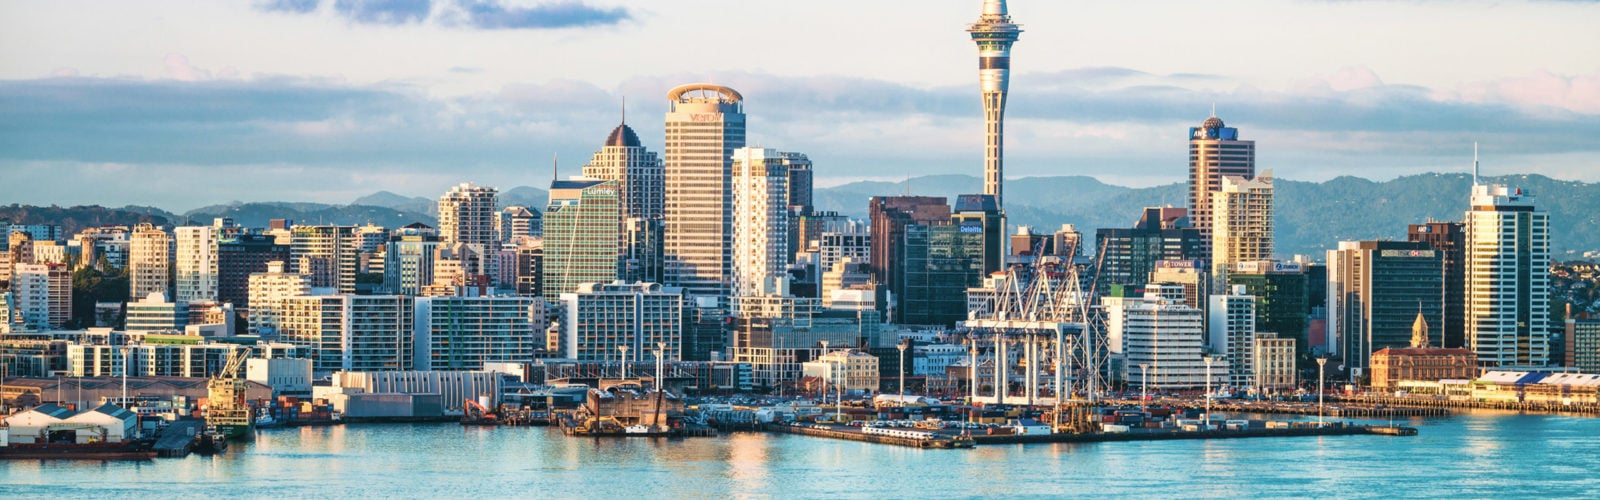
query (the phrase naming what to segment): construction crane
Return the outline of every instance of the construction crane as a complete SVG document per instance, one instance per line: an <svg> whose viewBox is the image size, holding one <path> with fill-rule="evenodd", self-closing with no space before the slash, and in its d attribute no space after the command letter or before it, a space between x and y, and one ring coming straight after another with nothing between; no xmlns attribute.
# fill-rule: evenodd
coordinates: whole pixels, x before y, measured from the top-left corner
<svg viewBox="0 0 1600 500"><path fill-rule="evenodd" d="M498 425L497 415L478 402L471 399L465 399L463 407L463 415L461 423L464 425Z"/></svg>
<svg viewBox="0 0 1600 500"><path fill-rule="evenodd" d="M209 380L206 414L206 425L230 439L248 437L253 429L253 413L246 399L247 382L239 373L253 348L245 347L233 351L228 358L224 368Z"/></svg>

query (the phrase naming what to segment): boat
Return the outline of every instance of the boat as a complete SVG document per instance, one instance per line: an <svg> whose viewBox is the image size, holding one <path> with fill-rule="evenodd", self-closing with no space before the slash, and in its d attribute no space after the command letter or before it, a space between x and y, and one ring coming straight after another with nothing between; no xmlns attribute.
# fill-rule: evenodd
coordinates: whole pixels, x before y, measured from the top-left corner
<svg viewBox="0 0 1600 500"><path fill-rule="evenodd" d="M281 422L275 419L268 410L264 408L259 411L254 423L255 428L273 428L281 426Z"/></svg>
<svg viewBox="0 0 1600 500"><path fill-rule="evenodd" d="M219 432L209 430L196 437L196 445L194 449L195 453L203 455L213 455L225 452L228 446L228 438Z"/></svg>
<svg viewBox="0 0 1600 500"><path fill-rule="evenodd" d="M230 439L248 439L253 437L255 419L251 408L246 399L246 383L244 378L239 375L239 371L251 351L248 347L234 352L229 358L227 364L216 376L209 380L206 415L207 426Z"/></svg>

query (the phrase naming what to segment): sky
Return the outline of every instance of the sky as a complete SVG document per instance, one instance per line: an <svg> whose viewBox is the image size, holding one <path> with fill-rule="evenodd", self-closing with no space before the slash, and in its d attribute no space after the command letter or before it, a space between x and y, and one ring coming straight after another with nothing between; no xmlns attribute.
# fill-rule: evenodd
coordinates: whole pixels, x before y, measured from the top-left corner
<svg viewBox="0 0 1600 500"><path fill-rule="evenodd" d="M233 201L305 201L344 203L379 190L432 198L461 181L501 187L548 185L554 163L562 176L575 175L624 115L650 150L661 152L667 90L682 83L709 82L731 86L744 94L750 145L809 154L821 185L951 172L982 176L982 126L974 46L962 30L979 15L980 0L272 0L150 1L9 0L0 4L0 203L151 205L178 211ZM1257 166L1289 179L1319 181L1346 175L1382 180L1413 173L1470 170L1473 142L1479 142L1485 175L1535 173L1568 180L1600 182L1600 1L1301 0L1116 1L1011 0L1010 12L1025 31L1013 51L1006 143L1006 177L1089 175L1113 184L1144 186L1181 182L1186 172L1186 131L1212 113L1257 142Z"/></svg>

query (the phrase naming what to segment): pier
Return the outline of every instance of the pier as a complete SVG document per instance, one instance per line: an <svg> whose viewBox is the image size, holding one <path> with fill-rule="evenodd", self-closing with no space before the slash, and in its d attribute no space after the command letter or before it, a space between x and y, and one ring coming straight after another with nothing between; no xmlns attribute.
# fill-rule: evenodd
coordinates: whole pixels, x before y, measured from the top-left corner
<svg viewBox="0 0 1600 500"><path fill-rule="evenodd" d="M927 440L922 440L890 436L865 434L853 428L848 430L831 428L824 429L806 426L796 426L769 424L763 427L769 432L796 434L818 437L849 440L873 443L921 448L942 449L969 448L973 447L973 442L959 439L955 436L943 436Z"/></svg>
<svg viewBox="0 0 1600 500"><path fill-rule="evenodd" d="M1449 399L1438 399L1431 397L1413 397L1367 394L1356 396L1337 396L1330 398L1336 401L1386 405L1414 410L1432 410L1448 412L1450 408L1498 410L1559 414L1574 414L1592 416L1600 416L1600 403L1585 403L1563 404L1554 402L1504 401L1484 401Z"/></svg>
<svg viewBox="0 0 1600 500"><path fill-rule="evenodd" d="M1322 427L1272 428L1256 428L1235 430L1171 431L1149 432L1059 434L1024 435L989 435L973 436L974 441L979 445L1045 443L1072 443L1206 439L1257 438L1284 437L1374 435L1397 436L1413 436L1417 434L1417 428L1405 427L1330 424Z"/></svg>
<svg viewBox="0 0 1600 500"><path fill-rule="evenodd" d="M177 420L170 423L166 428L162 430L153 447L159 457L166 458L183 458L193 452L198 437L205 424L202 420Z"/></svg>

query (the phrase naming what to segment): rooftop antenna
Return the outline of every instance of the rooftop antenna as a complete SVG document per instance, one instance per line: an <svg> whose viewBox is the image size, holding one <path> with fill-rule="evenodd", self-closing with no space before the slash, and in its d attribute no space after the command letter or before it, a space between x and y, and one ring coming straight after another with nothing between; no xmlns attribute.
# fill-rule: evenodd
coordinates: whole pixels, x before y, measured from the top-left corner
<svg viewBox="0 0 1600 500"><path fill-rule="evenodd" d="M559 153L553 153L552 172L552 182L559 180L558 168L559 160Z"/></svg>
<svg viewBox="0 0 1600 500"><path fill-rule="evenodd" d="M1473 177L1473 185L1475 186L1479 185L1479 173L1478 144L1475 140L1474 145Z"/></svg>
<svg viewBox="0 0 1600 500"><path fill-rule="evenodd" d="M1211 108L1211 116L1215 117L1216 116L1216 103L1213 101Z"/></svg>
<svg viewBox="0 0 1600 500"><path fill-rule="evenodd" d="M621 122L624 126L626 123L626 99L624 94L621 98Z"/></svg>

